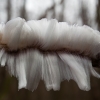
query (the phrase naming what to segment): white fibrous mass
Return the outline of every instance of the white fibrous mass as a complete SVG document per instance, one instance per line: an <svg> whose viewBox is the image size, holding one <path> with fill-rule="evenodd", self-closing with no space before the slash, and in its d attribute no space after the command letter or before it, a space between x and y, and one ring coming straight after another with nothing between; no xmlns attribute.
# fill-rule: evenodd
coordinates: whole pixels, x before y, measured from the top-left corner
<svg viewBox="0 0 100 100"><path fill-rule="evenodd" d="M19 84L19 89L24 88L34 91L37 87L39 83L40 80L44 80L45 85L48 91L49 90L59 90L60 88L60 83L65 80L69 80L72 79L78 84L79 88L86 91L90 90L90 75L100 78L100 75L95 71L93 67L92 60L99 59L98 55L100 54L100 32L93 29L87 26L69 25L68 23L64 22L59 22L55 19L48 20L46 19L26 21L24 19L20 18L16 18L14 19L9 21L5 24L0 24L0 63L2 67L6 66L9 73L14 76L18 78Z"/></svg>

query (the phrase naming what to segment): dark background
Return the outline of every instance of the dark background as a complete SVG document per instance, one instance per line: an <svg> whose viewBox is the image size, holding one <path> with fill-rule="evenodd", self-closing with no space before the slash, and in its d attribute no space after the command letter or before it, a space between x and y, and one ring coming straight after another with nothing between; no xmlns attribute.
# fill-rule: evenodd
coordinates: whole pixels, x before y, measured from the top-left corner
<svg viewBox="0 0 100 100"><path fill-rule="evenodd" d="M2 22L6 23L9 20L20 16L21 17L26 19L27 20L36 19L38 20L44 18L49 18L47 19L55 18L59 21L62 21L67 22L70 24L87 25L93 28L93 29L100 30L100 0L0 0L0 23ZM18 91L18 82L16 78L15 77L11 77L5 69L5 68L0 67L0 100L100 100L100 79L95 78L91 76L91 90L89 91L83 91L79 89L76 83L72 80L71 80L68 82L67 80L61 83L61 87L59 91L54 91L52 90L47 92L43 81L40 81L40 83L37 89L33 92L30 91L25 89L22 89ZM100 69L96 69L100 74Z"/></svg>

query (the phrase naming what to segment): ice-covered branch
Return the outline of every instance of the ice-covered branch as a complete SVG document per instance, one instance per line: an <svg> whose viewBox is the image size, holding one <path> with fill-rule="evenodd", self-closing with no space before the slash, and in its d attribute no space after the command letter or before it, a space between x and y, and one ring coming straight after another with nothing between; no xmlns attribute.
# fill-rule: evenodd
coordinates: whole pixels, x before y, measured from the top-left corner
<svg viewBox="0 0 100 100"><path fill-rule="evenodd" d="M89 90L90 88L90 74L91 74L96 77L100 78L100 76L92 67L92 62L94 61L98 61L100 57L99 58L100 48L100 35L99 31L94 30L91 28L87 26L69 25L65 22L58 22L56 19L48 20L47 19L26 21L25 20L21 18L17 18L10 21L5 24L0 24L0 58L1 66L7 66L9 73L17 77L19 81L19 89L22 88L26 88L33 91L35 89L36 89L40 80L44 80L47 90L53 89L57 91L60 87L60 82L67 79L68 80L72 79L76 81L80 89L85 90Z"/></svg>

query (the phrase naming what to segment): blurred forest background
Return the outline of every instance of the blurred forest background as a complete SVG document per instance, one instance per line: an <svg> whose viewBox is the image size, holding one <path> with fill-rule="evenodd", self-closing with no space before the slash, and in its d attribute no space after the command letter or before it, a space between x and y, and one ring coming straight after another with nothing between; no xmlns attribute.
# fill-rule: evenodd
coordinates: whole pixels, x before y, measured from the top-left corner
<svg viewBox="0 0 100 100"><path fill-rule="evenodd" d="M0 23L2 22L6 23L9 20L17 17L21 17L26 19L27 20L31 20L35 19L38 20L43 18L47 18L49 19L54 18L58 20L59 21L67 22L70 24L87 25L95 29L100 31L100 0L0 0ZM5 69L0 67L0 100L100 100L100 79L95 78L91 76L91 90L87 92L85 91L80 90L75 82L71 80L68 82L67 80L61 83L61 87L59 91L55 91L51 90L52 91L46 91L43 81L40 81L40 83L37 89L33 92L29 91L25 89L22 89L18 91L18 82L16 78L15 77L11 77ZM100 74L100 69L96 69Z"/></svg>

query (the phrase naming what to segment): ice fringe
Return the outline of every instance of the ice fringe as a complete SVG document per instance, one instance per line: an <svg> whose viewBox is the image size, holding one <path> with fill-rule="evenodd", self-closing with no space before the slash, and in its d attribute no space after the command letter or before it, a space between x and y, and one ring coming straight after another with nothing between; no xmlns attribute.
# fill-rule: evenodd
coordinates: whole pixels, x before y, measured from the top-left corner
<svg viewBox="0 0 100 100"><path fill-rule="evenodd" d="M94 30L87 26L71 26L64 22L60 22L58 23L56 19L49 20L45 19L39 20L34 20L26 22L25 21L25 20L20 18L16 18L16 19L10 21L4 25L5 24L0 24L0 49L1 47L0 54L0 62L1 66L6 66L6 68L9 72L10 74L15 76L18 78L19 82L19 89L24 88L34 91L37 87L39 83L40 80L44 80L47 90L53 89L54 90L59 90L60 88L60 83L64 80L68 80L73 79L78 84L79 88L86 91L90 90L90 76L91 74L96 77L100 78L100 75L93 69L92 64L91 58L95 59L97 54L100 53L100 36L99 32Z"/></svg>

